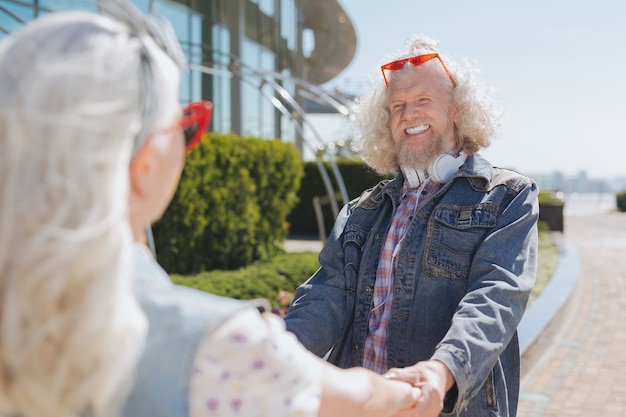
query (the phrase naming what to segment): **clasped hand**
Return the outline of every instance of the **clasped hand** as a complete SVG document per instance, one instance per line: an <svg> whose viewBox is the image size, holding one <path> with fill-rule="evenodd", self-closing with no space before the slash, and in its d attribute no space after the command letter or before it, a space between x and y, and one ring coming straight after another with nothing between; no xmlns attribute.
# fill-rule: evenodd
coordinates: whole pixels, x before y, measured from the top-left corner
<svg viewBox="0 0 626 417"><path fill-rule="evenodd" d="M383 376L389 379L397 380L409 383L415 387L420 388L421 392L413 406L402 410L397 413L395 417L437 417L443 409L446 392L454 385L454 379L451 373L443 363L436 360L423 361L411 366L403 368L392 368Z"/></svg>

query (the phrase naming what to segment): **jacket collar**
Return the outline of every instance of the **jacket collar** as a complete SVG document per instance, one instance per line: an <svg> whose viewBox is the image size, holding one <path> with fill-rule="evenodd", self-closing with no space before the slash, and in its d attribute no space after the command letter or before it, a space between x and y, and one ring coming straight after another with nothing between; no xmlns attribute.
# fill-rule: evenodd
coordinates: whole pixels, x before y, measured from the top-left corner
<svg viewBox="0 0 626 417"><path fill-rule="evenodd" d="M454 180L458 178L466 178L473 189L480 191L484 191L488 189L493 175L493 166L481 155L477 153L468 156L466 161L460 168L458 174L450 181L442 186L441 190L447 189ZM356 206L367 208L374 208L379 206L384 202L385 197L389 197L392 201L397 201L402 190L404 178L401 172L392 180L385 180L372 189L362 194Z"/></svg>
<svg viewBox="0 0 626 417"><path fill-rule="evenodd" d="M467 178L470 184L474 189L484 191L488 189L493 177L493 165L481 155L477 153L468 157L464 165L463 164L459 170L458 177L463 177Z"/></svg>

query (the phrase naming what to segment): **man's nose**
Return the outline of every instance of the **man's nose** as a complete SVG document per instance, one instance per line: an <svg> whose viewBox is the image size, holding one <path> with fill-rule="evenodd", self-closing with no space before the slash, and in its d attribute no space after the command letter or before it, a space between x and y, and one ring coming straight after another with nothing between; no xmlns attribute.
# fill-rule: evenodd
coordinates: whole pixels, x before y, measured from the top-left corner
<svg viewBox="0 0 626 417"><path fill-rule="evenodd" d="M404 118L404 119L409 120L414 119L420 115L421 111L419 106L415 103L407 103L404 108L403 114Z"/></svg>

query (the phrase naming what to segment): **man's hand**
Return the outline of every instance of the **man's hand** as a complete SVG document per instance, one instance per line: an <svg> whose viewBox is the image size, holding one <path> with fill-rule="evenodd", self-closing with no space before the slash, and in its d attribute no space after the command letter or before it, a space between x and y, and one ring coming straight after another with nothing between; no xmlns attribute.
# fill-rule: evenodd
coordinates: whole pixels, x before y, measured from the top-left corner
<svg viewBox="0 0 626 417"><path fill-rule="evenodd" d="M422 393L418 399L414 408L401 412L396 416L402 416L437 417L443 409L446 393L455 383L453 375L443 363L436 360L421 361L410 367L390 369L384 376L387 378L407 382L421 389Z"/></svg>

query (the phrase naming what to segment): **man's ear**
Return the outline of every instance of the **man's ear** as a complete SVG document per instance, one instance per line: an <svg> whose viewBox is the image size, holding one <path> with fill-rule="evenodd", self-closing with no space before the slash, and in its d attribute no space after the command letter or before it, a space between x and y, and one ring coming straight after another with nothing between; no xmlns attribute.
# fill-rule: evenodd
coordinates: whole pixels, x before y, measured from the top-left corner
<svg viewBox="0 0 626 417"><path fill-rule="evenodd" d="M131 193L139 199L148 197L152 189L152 183L154 176L154 172L156 168L156 163L154 155L154 150L150 140L147 140L139 150L131 162L130 169L130 183Z"/></svg>

